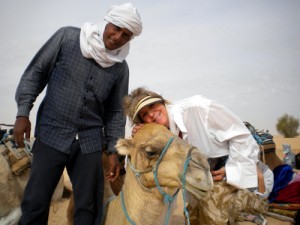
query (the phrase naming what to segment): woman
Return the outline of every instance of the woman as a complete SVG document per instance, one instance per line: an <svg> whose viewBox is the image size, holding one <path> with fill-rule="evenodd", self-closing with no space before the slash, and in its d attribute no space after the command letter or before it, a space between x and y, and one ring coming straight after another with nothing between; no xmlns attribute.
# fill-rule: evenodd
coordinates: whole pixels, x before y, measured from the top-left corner
<svg viewBox="0 0 300 225"><path fill-rule="evenodd" d="M256 164L258 160L259 147L249 131L244 124L242 120L224 106L215 101L199 95L178 101L172 104L157 93L143 88L137 88L124 98L123 105L125 113L135 126L132 131L133 135L139 130L143 123L158 123L163 125L170 129L173 133L183 138L184 140L202 150L207 156L211 167L211 171L215 184L214 190L209 197L208 201L196 200L189 196L189 203L188 207L189 211L191 224L227 224L227 222L232 222L238 218L241 207L246 211L247 203L244 201L247 196L255 197L255 194L247 190L247 188L257 187L257 175ZM240 199L240 204L232 204L237 201L237 195ZM235 194L241 189L245 190L238 195ZM263 209L265 209L265 204L262 204Z"/></svg>

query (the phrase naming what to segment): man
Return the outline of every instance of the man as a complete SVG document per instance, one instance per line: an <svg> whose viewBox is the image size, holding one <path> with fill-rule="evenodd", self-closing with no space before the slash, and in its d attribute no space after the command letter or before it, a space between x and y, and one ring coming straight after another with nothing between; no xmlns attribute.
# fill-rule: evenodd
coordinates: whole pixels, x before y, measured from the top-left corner
<svg viewBox="0 0 300 225"><path fill-rule="evenodd" d="M32 149L33 159L30 178L26 187L21 207L23 215L20 220L19 225L32 224L42 225L47 224L49 207L52 194L66 166L72 184L75 202L74 215L74 224L101 224L102 214L103 176L101 157L103 144L107 142L108 148L110 169L106 176L109 181L113 181L119 176L120 166L114 146L118 138L124 135L125 120L122 110L122 98L128 91L129 70L125 59L129 52L129 42L142 32L142 21L136 9L129 3L111 7L104 18L103 25L84 24L82 28L66 27L61 28L46 42L33 59L23 74L16 92L16 98L18 109L14 130L14 139L22 148L24 136L29 139L31 126L29 119L29 114L34 102L43 89L47 86L46 94L38 111L35 134L36 139Z"/></svg>

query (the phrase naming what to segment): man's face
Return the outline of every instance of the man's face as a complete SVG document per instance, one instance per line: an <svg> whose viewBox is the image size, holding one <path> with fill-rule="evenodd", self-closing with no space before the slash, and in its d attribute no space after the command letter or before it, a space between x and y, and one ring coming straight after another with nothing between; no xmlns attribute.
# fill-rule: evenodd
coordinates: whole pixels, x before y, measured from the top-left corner
<svg viewBox="0 0 300 225"><path fill-rule="evenodd" d="M168 129L169 127L169 122L167 110L164 104L162 103L155 103L144 107L139 111L138 115L141 120L145 123L157 123L166 126Z"/></svg>
<svg viewBox="0 0 300 225"><path fill-rule="evenodd" d="M133 34L132 32L125 28L121 28L111 23L108 23L105 28L103 36L104 46L105 44L106 49L110 50L114 50L119 48L126 44L131 38Z"/></svg>

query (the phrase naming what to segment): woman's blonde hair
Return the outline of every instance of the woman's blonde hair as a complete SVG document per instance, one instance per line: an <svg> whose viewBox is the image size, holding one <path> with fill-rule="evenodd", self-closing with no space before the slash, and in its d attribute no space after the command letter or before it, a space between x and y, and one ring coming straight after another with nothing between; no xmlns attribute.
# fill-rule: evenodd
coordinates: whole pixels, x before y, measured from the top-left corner
<svg viewBox="0 0 300 225"><path fill-rule="evenodd" d="M139 116L135 116L141 108L137 110L137 106L142 102L140 101L144 99L147 97L156 98L160 99L163 104L171 104L159 94L155 92L148 90L142 87L140 87L135 89L131 92L131 93L123 98L123 107L125 115L127 115L132 122L133 123L137 124L138 123L142 123L141 118L140 120Z"/></svg>

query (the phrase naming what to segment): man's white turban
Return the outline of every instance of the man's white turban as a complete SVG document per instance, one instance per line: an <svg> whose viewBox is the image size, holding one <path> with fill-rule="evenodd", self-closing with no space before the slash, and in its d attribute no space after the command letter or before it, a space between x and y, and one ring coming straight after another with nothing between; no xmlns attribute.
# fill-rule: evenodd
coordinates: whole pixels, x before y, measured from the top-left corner
<svg viewBox="0 0 300 225"><path fill-rule="evenodd" d="M133 33L133 36L137 36L141 34L142 30L142 23L141 18L136 8L130 3L124 3L126 4L118 5L114 5L108 10L107 15L103 18L107 21L117 26L122 28L126 28Z"/></svg>

